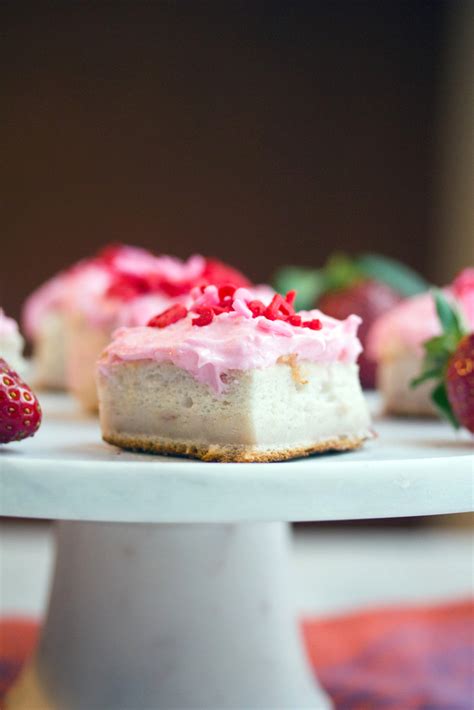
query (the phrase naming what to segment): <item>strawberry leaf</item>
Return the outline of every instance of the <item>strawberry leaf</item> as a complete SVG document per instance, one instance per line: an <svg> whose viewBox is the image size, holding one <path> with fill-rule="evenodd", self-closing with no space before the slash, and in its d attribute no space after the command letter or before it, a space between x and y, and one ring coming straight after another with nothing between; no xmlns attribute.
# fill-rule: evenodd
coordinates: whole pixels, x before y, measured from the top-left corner
<svg viewBox="0 0 474 710"><path fill-rule="evenodd" d="M442 335L431 338L424 343L425 350L427 355L433 358L440 357L445 357L451 353L453 345L453 343L455 348L455 343L451 335L442 334Z"/></svg>
<svg viewBox="0 0 474 710"><path fill-rule="evenodd" d="M455 345L451 338L445 335L440 335L432 338L424 343L425 353L422 365L421 374L410 382L410 386L414 388L428 379L436 378L442 380L446 364L452 352Z"/></svg>
<svg viewBox="0 0 474 710"><path fill-rule="evenodd" d="M437 367L433 368L424 372L419 376L411 380L410 385L411 388L414 388L426 381L430 379L439 379L442 375L442 371Z"/></svg>
<svg viewBox="0 0 474 710"><path fill-rule="evenodd" d="M379 255L370 253L361 255L356 261L358 267L366 277L372 278L383 282L404 296L408 297L427 291L429 287L428 283L418 274L409 267L394 259Z"/></svg>
<svg viewBox="0 0 474 710"><path fill-rule="evenodd" d="M431 393L431 398L433 402L442 415L456 428L459 428L459 424L452 410L447 394L444 382L440 382Z"/></svg>
<svg viewBox="0 0 474 710"><path fill-rule="evenodd" d="M433 293L435 300L436 309L444 334L451 337L455 341L455 348L458 341L467 333L460 311L454 305L449 302L441 291L434 288Z"/></svg>
<svg viewBox="0 0 474 710"><path fill-rule="evenodd" d="M432 401L443 416L456 428L460 426L450 404L445 384L446 373L450 360L457 349L459 343L467 332L460 312L454 304L450 303L442 291L435 288L432 292L438 317L442 328L442 334L424 342L425 354L422 373L410 383L414 387L429 379L436 378L438 382L431 394Z"/></svg>
<svg viewBox="0 0 474 710"><path fill-rule="evenodd" d="M354 260L342 253L334 253L327 262L324 268L325 286L325 290L331 291L346 288L363 279L365 275Z"/></svg>

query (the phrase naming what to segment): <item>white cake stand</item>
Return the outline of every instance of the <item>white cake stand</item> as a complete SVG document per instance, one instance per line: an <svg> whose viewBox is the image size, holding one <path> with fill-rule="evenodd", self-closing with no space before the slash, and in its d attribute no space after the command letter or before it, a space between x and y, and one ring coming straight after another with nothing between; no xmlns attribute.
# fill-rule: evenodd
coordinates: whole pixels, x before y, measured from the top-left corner
<svg viewBox="0 0 474 710"><path fill-rule="evenodd" d="M473 509L474 456L471 439L438 422L375 420L379 437L360 451L274 464L216 464L127 453L101 443L96 420L78 418L66 397L45 398L45 422L37 437L0 451L0 511L2 515L57 519L57 560L48 613L35 658L8 697L6 707L24 710L266 710L330 708L330 703L308 669L296 627L287 568L288 540L286 521L332 520L467 512Z"/></svg>

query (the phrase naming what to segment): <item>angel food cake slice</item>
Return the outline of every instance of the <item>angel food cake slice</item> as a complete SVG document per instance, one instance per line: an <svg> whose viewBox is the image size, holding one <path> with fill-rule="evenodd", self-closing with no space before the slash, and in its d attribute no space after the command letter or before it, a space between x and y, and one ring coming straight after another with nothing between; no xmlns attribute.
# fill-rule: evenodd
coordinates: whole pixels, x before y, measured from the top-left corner
<svg viewBox="0 0 474 710"><path fill-rule="evenodd" d="M267 307L244 288L210 286L194 292L194 302L190 309L176 305L151 320L147 327L123 328L117 331L98 363L98 386L102 432L105 441L129 449L158 453L186 455L210 461L275 461L332 450L347 450L359 447L370 434L370 418L359 380L357 359L362 349L356 333L361 320L355 315L341 322L316 311L295 313L293 306L295 292L283 297L277 294Z"/></svg>

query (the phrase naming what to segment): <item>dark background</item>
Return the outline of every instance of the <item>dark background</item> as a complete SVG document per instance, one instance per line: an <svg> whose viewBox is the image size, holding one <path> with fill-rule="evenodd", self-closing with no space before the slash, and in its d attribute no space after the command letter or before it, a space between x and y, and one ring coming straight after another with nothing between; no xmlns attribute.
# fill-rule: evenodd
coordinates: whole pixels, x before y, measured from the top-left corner
<svg viewBox="0 0 474 710"><path fill-rule="evenodd" d="M380 251L401 258L430 277L433 269L430 246L433 229L438 93L449 4L435 1L231 2L210 3L197 2L31 3L2 4L0 10L2 229L4 245L0 299L8 313L17 316L23 297L51 274L109 241L130 242L184 257L196 251L230 260L258 281L268 279L277 265L290 262L318 266L333 249Z"/></svg>

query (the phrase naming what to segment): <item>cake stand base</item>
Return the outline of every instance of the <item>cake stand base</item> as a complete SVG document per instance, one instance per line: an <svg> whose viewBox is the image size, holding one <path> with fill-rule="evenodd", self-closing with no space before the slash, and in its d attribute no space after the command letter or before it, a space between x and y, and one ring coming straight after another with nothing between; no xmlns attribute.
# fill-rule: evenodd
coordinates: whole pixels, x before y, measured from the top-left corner
<svg viewBox="0 0 474 710"><path fill-rule="evenodd" d="M48 613L35 658L7 697L7 710L147 710L281 710L326 709L331 707L326 695L319 689L306 661L291 602L290 577L288 569L288 528L282 523L246 524L137 524L61 522L57 530L57 560Z"/></svg>

